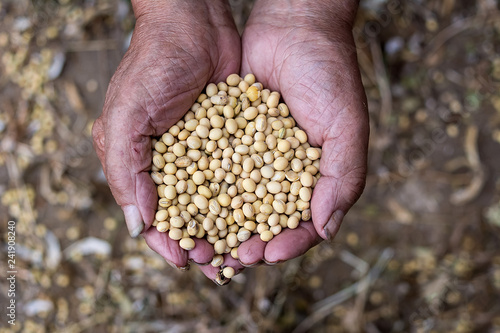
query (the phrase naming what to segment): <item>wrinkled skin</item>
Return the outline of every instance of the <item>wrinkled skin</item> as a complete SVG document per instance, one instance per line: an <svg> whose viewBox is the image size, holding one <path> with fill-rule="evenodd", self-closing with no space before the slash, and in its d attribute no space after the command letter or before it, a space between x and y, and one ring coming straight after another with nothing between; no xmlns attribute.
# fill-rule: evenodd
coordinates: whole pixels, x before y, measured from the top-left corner
<svg viewBox="0 0 500 333"><path fill-rule="evenodd" d="M130 47L110 82L102 115L96 121L93 128L95 147L114 197L122 208L137 206L145 225L143 236L150 247L164 257L172 266L185 267L190 259L198 263L205 263L213 257L213 247L205 240L196 240L196 248L189 252L181 249L176 241L169 239L167 233L158 233L155 228L149 228L153 220L157 205L157 191L149 173L151 166L151 136L159 136L165 132L181 118L194 102L206 84L223 80L231 73L238 72L240 65L240 39L234 26L229 7L217 4L204 6L198 1L194 7L189 1L180 2L175 6L148 11L135 8L137 21ZM206 13L211 11L218 21L214 23ZM164 15L160 19L157 14Z"/></svg>
<svg viewBox="0 0 500 333"><path fill-rule="evenodd" d="M288 20L290 13L273 8L264 1L257 2L244 32L241 44L227 3L216 1L193 1L159 4L168 8L144 9L135 4L134 9L137 21L131 45L110 83L102 115L96 121L93 128L94 144L113 195L128 217L129 212L146 223L142 234L149 246L165 258L171 265L183 268L191 261L198 263L207 277L214 280L219 269L204 264L209 262L214 254L212 246L207 241L197 239L195 249L190 251L181 250L177 241L170 240L167 234L150 227L153 221L157 203L156 186L150 178L151 160L151 136L160 136L184 115L207 83L223 81L230 73L241 71L242 75L251 72L268 88L280 91L297 123L308 133L311 144L323 148L320 170L322 177L316 185L311 205L313 222L302 223L296 230L286 229L267 244L255 236L241 245L238 251L240 263L226 254L225 265L234 267L236 271L261 262L276 263L299 256L323 239L331 239L337 231L342 217L357 200L363 189L366 170L366 152L368 128L364 93L361 85L350 33L352 18L341 20L334 30L322 29L320 23L310 29L311 18L306 15L318 15L304 9L296 20ZM333 211L341 211L335 218L331 218ZM280 8L278 1L270 3ZM289 26L287 22L294 22L295 27Z"/></svg>
<svg viewBox="0 0 500 333"><path fill-rule="evenodd" d="M286 229L267 244L255 236L239 247L240 261L246 265L251 265L259 262L274 263L283 261L299 256L323 239L332 239L340 226L341 219L332 219L331 225L324 229L334 212L338 210L342 212L339 217L346 213L359 197L365 185L367 146L369 131L365 97L358 70L351 31L355 10L336 20L334 13L320 13L309 6L301 10L290 10L277 4L264 6L264 2L258 2L249 19L242 40L242 73L254 73L264 86L281 93L297 123L307 132L310 143L314 146L322 146L320 170L321 177L315 188L311 202L312 222L303 223L295 230Z"/></svg>

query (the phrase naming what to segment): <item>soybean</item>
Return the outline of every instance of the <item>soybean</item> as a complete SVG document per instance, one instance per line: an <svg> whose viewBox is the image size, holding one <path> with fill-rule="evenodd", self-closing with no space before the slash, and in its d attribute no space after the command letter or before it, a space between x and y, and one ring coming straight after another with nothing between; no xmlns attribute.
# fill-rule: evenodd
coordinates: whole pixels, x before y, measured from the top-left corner
<svg viewBox="0 0 500 333"><path fill-rule="evenodd" d="M233 258L238 259L237 248L254 234L259 234L262 241L269 242L285 228L294 229L298 227L301 219L305 221L311 218L310 202L314 185L320 176L319 172L321 148L310 146L306 132L298 127L286 104L280 101L281 94L265 89L251 73L242 78L237 74L230 74L224 82L208 84L186 115L160 137L152 141L152 179L157 186L158 204L154 224L158 232L167 232L170 238L178 241L181 249L190 250L196 246L194 238L204 238L213 245L215 254L211 263L213 267L222 267L224 263L223 254L230 253ZM222 276L230 278L235 275L234 269L228 266L221 269Z"/></svg>

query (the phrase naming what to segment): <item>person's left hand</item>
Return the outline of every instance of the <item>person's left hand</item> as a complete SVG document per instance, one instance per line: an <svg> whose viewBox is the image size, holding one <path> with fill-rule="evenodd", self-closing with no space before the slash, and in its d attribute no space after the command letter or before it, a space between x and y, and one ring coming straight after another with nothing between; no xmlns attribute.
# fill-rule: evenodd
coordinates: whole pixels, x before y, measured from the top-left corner
<svg viewBox="0 0 500 333"><path fill-rule="evenodd" d="M288 260L304 253L323 239L332 239L337 232L344 216L361 195L365 184L367 148L369 132L366 100L356 59L355 47L351 31L357 4L335 6L333 1L321 1L328 4L329 8L321 8L320 2L312 4L302 1L257 1L242 37L242 73L253 73L264 86L272 90L280 91L282 97L299 125L305 130L312 145L322 147L320 170L321 176L314 189L311 204L312 222L301 222L297 230L285 229L268 243L261 241L258 235L241 244L238 250L240 261L245 267L264 262L270 264Z"/></svg>
<svg viewBox="0 0 500 333"><path fill-rule="evenodd" d="M237 72L240 66L240 39L234 24L228 2L224 0L177 0L163 1L133 0L134 13L137 19L131 45L110 82L102 115L95 122L93 128L94 145L115 200L123 209L127 226L132 237L142 234L147 244L170 264L185 270L191 261L201 264L210 262L214 253L213 246L203 239L195 239L196 247L189 252L181 248L178 241L170 239L166 233L160 233L152 225L158 205L157 189L150 175L152 161L151 150L151 137L162 135L186 113L208 83L224 80L229 74ZM208 278L214 280L219 269L206 264L200 268ZM225 263L238 270L242 265L228 256Z"/></svg>

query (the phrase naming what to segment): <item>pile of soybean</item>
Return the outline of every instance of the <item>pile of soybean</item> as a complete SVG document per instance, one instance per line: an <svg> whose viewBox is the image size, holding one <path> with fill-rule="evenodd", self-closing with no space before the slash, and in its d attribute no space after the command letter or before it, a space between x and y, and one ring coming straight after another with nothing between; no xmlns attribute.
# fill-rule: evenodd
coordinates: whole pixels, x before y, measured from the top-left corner
<svg viewBox="0 0 500 333"><path fill-rule="evenodd" d="M212 264L217 267L223 264L222 254L229 253L236 260L238 246L255 234L259 234L262 241L267 242L280 233L283 228L297 228L301 220L306 221L311 219L310 202L313 189L320 175L319 168L321 149L309 146L307 134L297 126L285 103L280 103L280 94L266 89L250 73L242 79L237 73L227 76L226 82L210 83L185 116L158 139L153 139L153 165L151 175L158 188L158 208L153 225L161 232L167 232L170 239L177 240L183 249L190 250L196 246L193 238L204 238L214 246L215 256Z"/></svg>

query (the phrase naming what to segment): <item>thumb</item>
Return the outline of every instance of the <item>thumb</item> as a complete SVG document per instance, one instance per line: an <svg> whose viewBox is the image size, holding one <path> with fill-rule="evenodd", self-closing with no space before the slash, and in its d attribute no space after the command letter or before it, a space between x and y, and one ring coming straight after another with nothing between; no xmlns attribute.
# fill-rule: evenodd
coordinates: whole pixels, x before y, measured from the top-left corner
<svg viewBox="0 0 500 333"><path fill-rule="evenodd" d="M323 143L320 170L321 175L314 189L311 204L312 219L317 232L324 239L332 240L340 227L344 216L358 199L364 189L367 169L366 162L367 140L361 139L367 137L368 133L364 126L359 126L359 133L355 133L347 139L341 137L329 138Z"/></svg>
<svg viewBox="0 0 500 333"><path fill-rule="evenodd" d="M151 226L157 205L157 192L156 187L149 174L152 156L151 147L151 140L152 130L147 122L147 117L141 119L133 114L125 115L120 112L110 112L107 121L106 137L104 142L106 154L105 159L105 174L114 198L123 210L127 227L131 236L136 237Z"/></svg>

